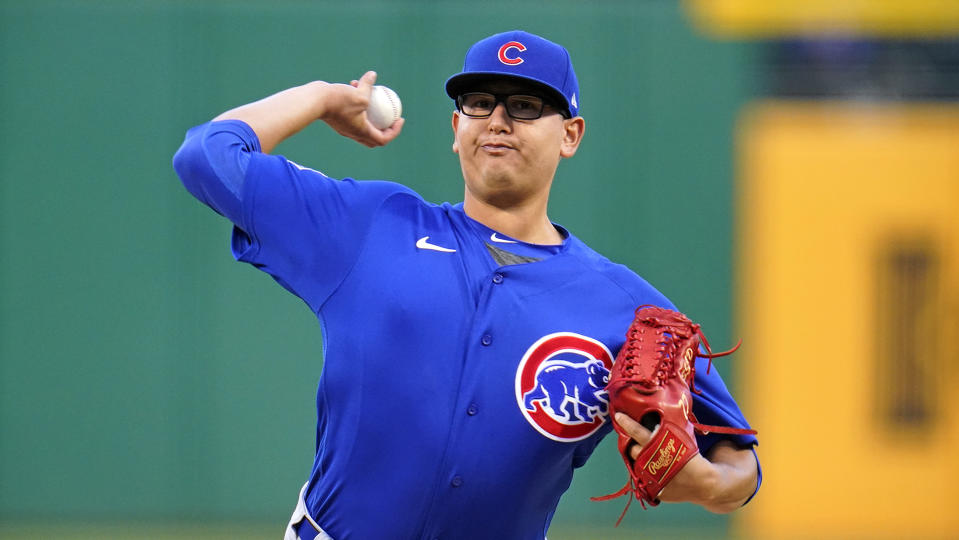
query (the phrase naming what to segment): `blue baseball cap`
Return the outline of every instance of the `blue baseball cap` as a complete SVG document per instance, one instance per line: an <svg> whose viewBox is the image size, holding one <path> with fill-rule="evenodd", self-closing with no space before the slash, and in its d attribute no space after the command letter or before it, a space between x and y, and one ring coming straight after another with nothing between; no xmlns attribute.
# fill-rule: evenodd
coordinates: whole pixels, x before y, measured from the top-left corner
<svg viewBox="0 0 959 540"><path fill-rule="evenodd" d="M507 78L530 82L543 89L571 117L578 116L579 103L578 84L569 54L564 47L531 33L515 30L494 35L477 42L467 51L462 72L449 78L445 86L447 94L455 100L460 93L472 90L471 86L490 79Z"/></svg>

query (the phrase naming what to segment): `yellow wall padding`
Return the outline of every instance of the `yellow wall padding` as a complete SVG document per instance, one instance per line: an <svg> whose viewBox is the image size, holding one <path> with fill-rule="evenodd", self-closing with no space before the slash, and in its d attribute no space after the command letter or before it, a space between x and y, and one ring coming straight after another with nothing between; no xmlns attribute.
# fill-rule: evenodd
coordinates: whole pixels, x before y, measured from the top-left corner
<svg viewBox="0 0 959 540"><path fill-rule="evenodd" d="M767 38L798 35L824 35L849 34L893 37L938 36L954 36L959 30L959 2L951 0L690 0L684 0L683 5L687 14L697 27L711 35L727 38Z"/></svg>
<svg viewBox="0 0 959 540"><path fill-rule="evenodd" d="M753 426L758 429L765 480L758 497L736 515L736 528L747 537L764 539L959 538L959 459L959 410L957 338L959 334L959 105L763 102L748 109L741 119L738 136L737 209L737 332L745 338L737 366L741 401Z"/></svg>

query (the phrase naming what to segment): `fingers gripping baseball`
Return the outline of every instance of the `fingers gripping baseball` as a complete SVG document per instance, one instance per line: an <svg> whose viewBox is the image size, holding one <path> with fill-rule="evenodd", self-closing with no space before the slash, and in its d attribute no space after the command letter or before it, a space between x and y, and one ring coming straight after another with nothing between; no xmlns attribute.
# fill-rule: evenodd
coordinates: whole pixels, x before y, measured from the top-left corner
<svg viewBox="0 0 959 540"><path fill-rule="evenodd" d="M327 99L325 111L321 118L338 133L354 140L369 147L375 147L385 145L397 137L401 131L405 120L400 118L390 126L381 130L370 122L367 116L373 86L376 80L376 72L368 71L360 79L352 81L349 85L331 85Z"/></svg>

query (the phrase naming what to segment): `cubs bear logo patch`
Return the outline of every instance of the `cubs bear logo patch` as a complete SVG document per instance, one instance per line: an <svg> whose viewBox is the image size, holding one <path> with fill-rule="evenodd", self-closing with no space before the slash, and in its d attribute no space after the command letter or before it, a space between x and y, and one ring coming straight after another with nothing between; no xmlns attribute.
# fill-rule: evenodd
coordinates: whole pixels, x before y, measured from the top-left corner
<svg viewBox="0 0 959 540"><path fill-rule="evenodd" d="M545 336L537 341L526 351L517 369L515 384L516 399L520 410L532 427L546 437L561 442L572 442L584 439L596 432L603 424L608 416L608 395L605 389L613 362L612 354L601 342L576 333L560 332Z"/></svg>

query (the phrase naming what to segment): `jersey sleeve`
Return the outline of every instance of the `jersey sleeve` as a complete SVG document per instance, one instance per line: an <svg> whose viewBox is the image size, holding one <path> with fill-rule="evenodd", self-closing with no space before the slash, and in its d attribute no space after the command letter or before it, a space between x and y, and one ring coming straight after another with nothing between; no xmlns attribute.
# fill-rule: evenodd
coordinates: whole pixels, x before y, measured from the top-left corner
<svg viewBox="0 0 959 540"><path fill-rule="evenodd" d="M750 430L750 426L728 390L723 380L717 371L715 365L709 368L708 359L697 358L696 365L695 386L700 393L693 395L693 412L701 424L708 425L726 426ZM758 444L755 435L708 434L700 438L698 443L701 450L706 451L721 439L731 439L742 447Z"/></svg>
<svg viewBox="0 0 959 540"><path fill-rule="evenodd" d="M174 156L173 165L184 186L192 195L215 211L237 224L240 219L242 184L251 155L260 151L259 141L255 133L246 123L236 120L203 123L189 130L181 146Z"/></svg>
<svg viewBox="0 0 959 540"><path fill-rule="evenodd" d="M387 199L399 195L420 198L409 189L397 183L382 181L335 180L315 170L303 167L281 156L252 153L243 184L240 217L233 230L232 249L237 260L249 263L269 274L281 285L301 298L316 312L347 275L363 249L367 234L378 210Z"/></svg>

